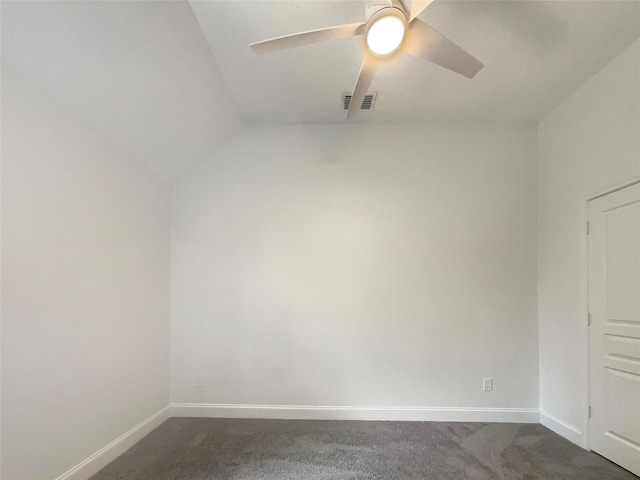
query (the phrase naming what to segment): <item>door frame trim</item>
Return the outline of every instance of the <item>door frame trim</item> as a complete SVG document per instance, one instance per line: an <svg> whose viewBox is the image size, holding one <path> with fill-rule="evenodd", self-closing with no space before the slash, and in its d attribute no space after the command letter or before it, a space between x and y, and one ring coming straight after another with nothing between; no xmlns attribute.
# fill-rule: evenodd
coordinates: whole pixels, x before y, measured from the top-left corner
<svg viewBox="0 0 640 480"><path fill-rule="evenodd" d="M601 190L596 193L589 196L585 201L588 202L623 189L634 185L640 182L640 177L636 177L631 180L606 189L607 190Z"/></svg>
<svg viewBox="0 0 640 480"><path fill-rule="evenodd" d="M583 447L590 451L590 421L588 410L591 401L590 350L590 331L588 325L585 320L584 327L586 330L585 340L586 344L586 357L584 360L586 379L586 396L583 410L584 428ZM583 304L583 314L582 318L586 319L589 313L589 278L588 273L589 265L588 236L585 231L582 237L581 245L583 260L582 290ZM596 192L586 197L582 207L582 216L584 220L583 225L585 229L589 219L589 202L623 189L640 183L640 177L635 177L632 179L624 182Z"/></svg>

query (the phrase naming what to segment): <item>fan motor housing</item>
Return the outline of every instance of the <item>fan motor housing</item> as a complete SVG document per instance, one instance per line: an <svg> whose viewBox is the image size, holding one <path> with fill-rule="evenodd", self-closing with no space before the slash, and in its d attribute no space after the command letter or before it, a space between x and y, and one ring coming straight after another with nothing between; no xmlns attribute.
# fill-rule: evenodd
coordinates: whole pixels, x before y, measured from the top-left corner
<svg viewBox="0 0 640 480"><path fill-rule="evenodd" d="M407 19L403 10L399 8L391 6L384 6L376 11L371 17L369 17L366 24L365 37L365 43L372 54L380 58L384 58L394 54L399 48L406 35L407 26ZM387 17L395 17L404 24L403 31L403 36L399 39L399 43L392 50L386 51L377 51L369 42L369 32L379 19L380 20ZM379 33L376 38L380 38Z"/></svg>
<svg viewBox="0 0 640 480"><path fill-rule="evenodd" d="M403 4L400 0L371 0L366 2L365 7L365 15L366 21L368 24L372 17L381 10L388 8L394 8L400 10L406 19L406 11Z"/></svg>

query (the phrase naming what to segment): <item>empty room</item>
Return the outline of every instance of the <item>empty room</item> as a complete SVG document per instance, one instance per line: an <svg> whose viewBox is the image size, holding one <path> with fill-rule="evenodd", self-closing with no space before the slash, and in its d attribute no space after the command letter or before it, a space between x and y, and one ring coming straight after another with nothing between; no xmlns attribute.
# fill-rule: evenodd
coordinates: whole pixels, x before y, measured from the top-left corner
<svg viewBox="0 0 640 480"><path fill-rule="evenodd" d="M0 478L10 480L627 480L640 477L640 1L359 0L1 1L0 239Z"/></svg>

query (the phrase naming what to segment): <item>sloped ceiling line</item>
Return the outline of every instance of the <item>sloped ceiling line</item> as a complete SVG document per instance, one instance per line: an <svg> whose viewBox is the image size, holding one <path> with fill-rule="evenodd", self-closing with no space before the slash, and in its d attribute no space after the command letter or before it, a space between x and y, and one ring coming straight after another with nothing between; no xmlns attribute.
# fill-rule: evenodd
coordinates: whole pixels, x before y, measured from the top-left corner
<svg viewBox="0 0 640 480"><path fill-rule="evenodd" d="M2 2L2 64L107 138L120 150L130 152L162 177L174 182L247 124L344 123L339 95L352 89L365 50L362 38L344 39L258 57L251 52L249 43L285 34L364 20L364 2L341 0L254 1L215 1L97 2ZM401 53L377 73L370 90L378 91L375 111L360 113L355 123L534 123L640 36L640 2L573 2L546 0L512 2L490 1L434 1L419 17L481 60L486 67L471 81L430 63Z"/></svg>
<svg viewBox="0 0 640 480"><path fill-rule="evenodd" d="M208 45L188 3L184 2L132 2L4 2L2 6L2 60L5 65L78 118L112 141L119 150L131 152L160 176L170 181L174 181L213 151L241 126L239 115Z"/></svg>

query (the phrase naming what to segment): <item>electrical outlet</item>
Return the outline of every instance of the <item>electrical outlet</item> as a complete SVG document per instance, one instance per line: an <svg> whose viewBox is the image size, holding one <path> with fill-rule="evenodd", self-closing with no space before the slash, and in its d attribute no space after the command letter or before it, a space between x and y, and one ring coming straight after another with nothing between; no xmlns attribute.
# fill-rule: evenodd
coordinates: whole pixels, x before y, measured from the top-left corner
<svg viewBox="0 0 640 480"><path fill-rule="evenodd" d="M484 377L483 380L483 391L492 391L493 389L493 382L492 377Z"/></svg>
<svg viewBox="0 0 640 480"><path fill-rule="evenodd" d="M195 386L198 387L204 387L203 374L196 374L195 377Z"/></svg>

